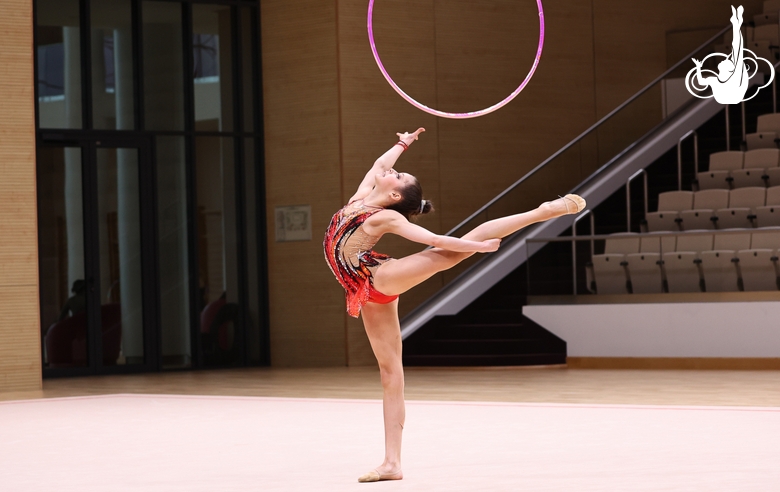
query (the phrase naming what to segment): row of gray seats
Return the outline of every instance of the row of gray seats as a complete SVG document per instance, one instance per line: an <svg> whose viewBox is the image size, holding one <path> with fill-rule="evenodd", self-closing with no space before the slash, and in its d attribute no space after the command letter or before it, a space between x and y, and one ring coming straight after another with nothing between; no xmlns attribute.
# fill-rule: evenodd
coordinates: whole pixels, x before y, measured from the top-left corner
<svg viewBox="0 0 780 492"><path fill-rule="evenodd" d="M765 148L772 149L777 149L780 142L780 117L780 113L772 113L758 116L756 133L746 135L747 151Z"/></svg>
<svg viewBox="0 0 780 492"><path fill-rule="evenodd" d="M770 188L756 187L739 188L733 190L673 191L659 194L658 211L648 213L645 220L648 232L741 228L780 226L780 186Z"/></svg>
<svg viewBox="0 0 780 492"><path fill-rule="evenodd" d="M732 189L745 187L760 186L768 187L780 185L780 149L772 149L764 148L745 152L739 151L727 151L714 153L709 156L709 171L697 173L696 181L699 190L714 189Z"/></svg>
<svg viewBox="0 0 780 492"><path fill-rule="evenodd" d="M630 233L618 234L606 240L605 254L593 256L588 275L597 294L653 293L672 292L771 291L780 290L780 267L777 260L780 255L780 228L768 228L758 231L741 231L737 233L700 234L693 231L675 236Z"/></svg>

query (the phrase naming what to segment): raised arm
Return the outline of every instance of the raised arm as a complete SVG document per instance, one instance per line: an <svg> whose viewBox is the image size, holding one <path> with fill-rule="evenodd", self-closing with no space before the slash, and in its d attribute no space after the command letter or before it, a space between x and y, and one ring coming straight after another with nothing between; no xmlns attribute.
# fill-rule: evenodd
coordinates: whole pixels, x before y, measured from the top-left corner
<svg viewBox="0 0 780 492"><path fill-rule="evenodd" d="M363 225L365 232L372 236L379 237L387 233L396 234L411 241L456 252L477 252L484 253L496 251L500 244L500 239L491 239L484 241L471 241L448 236L437 235L426 229L410 222L401 214L393 210L385 210L370 217Z"/></svg>
<svg viewBox="0 0 780 492"><path fill-rule="evenodd" d="M369 194L374 186L374 180L376 175L392 168L397 160L406 148L414 141L418 139L419 134L425 131L424 127L419 129L413 133L397 133L400 142L404 143L406 147L398 143L394 145L374 162L372 167L365 176L354 195L349 199L348 203L363 198Z"/></svg>
<svg viewBox="0 0 780 492"><path fill-rule="evenodd" d="M701 70L703 62L698 60L694 58L692 59L696 66L696 80L700 86L705 87L709 85L709 81L702 76L702 72Z"/></svg>

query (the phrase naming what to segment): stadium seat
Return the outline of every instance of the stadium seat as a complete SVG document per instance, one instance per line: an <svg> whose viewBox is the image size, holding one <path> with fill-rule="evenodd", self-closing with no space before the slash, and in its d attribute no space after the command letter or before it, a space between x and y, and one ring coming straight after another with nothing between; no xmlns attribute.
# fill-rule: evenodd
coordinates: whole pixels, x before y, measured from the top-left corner
<svg viewBox="0 0 780 492"><path fill-rule="evenodd" d="M737 255L740 274L744 291L777 291L780 287L780 282L778 279L778 250L763 249L738 250Z"/></svg>
<svg viewBox="0 0 780 492"><path fill-rule="evenodd" d="M751 151L745 152L743 165L744 169L735 170L731 171L732 185L733 188L738 188L756 186L767 186L764 177L766 173L767 169L776 169L780 163L780 149L757 149Z"/></svg>
<svg viewBox="0 0 780 492"><path fill-rule="evenodd" d="M640 240L639 234L633 233L623 233L614 235L605 241L605 252L601 255L594 255L592 259L594 280L596 284L597 294L622 294L629 293L628 280L626 270L625 255L639 252Z"/></svg>
<svg viewBox="0 0 780 492"><path fill-rule="evenodd" d="M755 213L757 209L765 204L766 189L762 187L748 187L731 190L729 193L729 207L724 209L719 209L714 213L718 218L717 225L718 229L737 228L752 228L755 224Z"/></svg>
<svg viewBox="0 0 780 492"><path fill-rule="evenodd" d="M775 168L769 168L765 169L764 175L764 179L765 179L768 187L780 186L780 166Z"/></svg>
<svg viewBox="0 0 780 492"><path fill-rule="evenodd" d="M780 227L768 227L756 231L752 231L750 249L768 249L775 250L780 248Z"/></svg>
<svg viewBox="0 0 780 492"><path fill-rule="evenodd" d="M713 240L713 235L698 235L680 235L677 239L677 251L664 253L662 266L667 280L668 288L670 293L685 292L699 292L703 290L703 280L699 263L700 252L712 250ZM702 231L689 231L693 232L704 232Z"/></svg>
<svg viewBox="0 0 780 492"><path fill-rule="evenodd" d="M715 234L714 239L713 249L709 251L702 251L700 255L700 263L704 281L704 290L708 292L723 292L738 291L738 272L736 264L737 251L749 248L751 243L751 236L749 232L738 234Z"/></svg>
<svg viewBox="0 0 780 492"><path fill-rule="evenodd" d="M780 132L780 114L767 114L758 116L757 132L746 136L747 151L763 148L769 148L774 149L778 148L775 142ZM759 54L751 45L759 42L746 43L746 45L760 56L766 58L766 56ZM772 57L767 59L771 61L775 59L773 55ZM765 43L763 40L761 43Z"/></svg>
<svg viewBox="0 0 780 492"><path fill-rule="evenodd" d="M675 251L676 236L668 236L660 237L649 233L641 236L640 253L627 254L625 259L633 293L663 293L663 277L660 263L662 250L671 252Z"/></svg>
<svg viewBox="0 0 780 492"><path fill-rule="evenodd" d="M774 44L767 39L755 39L752 41L745 41L745 47L751 50L758 56L766 59L771 63L775 63L778 59L776 48L777 45ZM759 72L767 73L768 68L765 63L763 67L759 66L758 69ZM755 37L755 28L751 36Z"/></svg>
<svg viewBox="0 0 780 492"><path fill-rule="evenodd" d="M775 25L779 25L778 15L778 11L771 12L767 11L763 13L754 15L754 23L756 27L773 24Z"/></svg>
<svg viewBox="0 0 780 492"><path fill-rule="evenodd" d="M780 186L776 186L766 190L766 206L756 208L756 226L760 228L780 226Z"/></svg>
<svg viewBox="0 0 780 492"><path fill-rule="evenodd" d="M715 210L724 208L728 208L729 194L729 190L721 189L712 189L695 192L694 196L693 209L680 212L681 224L682 230L692 230L713 229L717 228L713 219Z"/></svg>
<svg viewBox="0 0 780 492"><path fill-rule="evenodd" d="M771 13L780 11L780 0L765 0L763 3L763 13Z"/></svg>
<svg viewBox="0 0 780 492"><path fill-rule="evenodd" d="M676 245L677 237L673 236L648 233L648 234L641 234L640 248L639 253L659 253L672 252L676 250Z"/></svg>
<svg viewBox="0 0 780 492"><path fill-rule="evenodd" d="M714 189L730 189L729 181L731 176L731 172L743 169L744 159L744 153L740 151L725 151L711 154L709 160L709 168L707 172L697 173L697 179L699 190Z"/></svg>
<svg viewBox="0 0 780 492"><path fill-rule="evenodd" d="M780 228L768 228L753 232L750 249L737 251L738 265L745 291L774 291L780 289L780 270L777 259L780 246Z"/></svg>
<svg viewBox="0 0 780 492"><path fill-rule="evenodd" d="M680 231L679 220L681 211L693 209L693 192L689 191L672 191L659 194L658 211L654 212L648 213L646 217L648 231L652 232L665 231Z"/></svg>
<svg viewBox="0 0 780 492"><path fill-rule="evenodd" d="M768 23L760 25L756 25L753 31L753 41L759 41L763 40L768 41L771 46L777 46L780 42L778 34L778 24L776 21L773 25Z"/></svg>

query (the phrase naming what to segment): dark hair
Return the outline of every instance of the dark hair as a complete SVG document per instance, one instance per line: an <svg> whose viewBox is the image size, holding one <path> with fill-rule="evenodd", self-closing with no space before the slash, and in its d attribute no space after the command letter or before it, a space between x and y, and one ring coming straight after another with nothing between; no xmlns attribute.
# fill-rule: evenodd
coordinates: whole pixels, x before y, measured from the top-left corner
<svg viewBox="0 0 780 492"><path fill-rule="evenodd" d="M402 198L397 202L385 208L394 210L402 214L408 219L414 216L422 214L426 214L433 211L433 203L429 200L425 200L424 206L422 203L423 192L418 180L415 178L414 183L410 184L404 188L399 190Z"/></svg>
<svg viewBox="0 0 780 492"><path fill-rule="evenodd" d="M84 280L82 279L76 279L72 285L71 292L76 293L80 293L85 291L86 289L86 285Z"/></svg>

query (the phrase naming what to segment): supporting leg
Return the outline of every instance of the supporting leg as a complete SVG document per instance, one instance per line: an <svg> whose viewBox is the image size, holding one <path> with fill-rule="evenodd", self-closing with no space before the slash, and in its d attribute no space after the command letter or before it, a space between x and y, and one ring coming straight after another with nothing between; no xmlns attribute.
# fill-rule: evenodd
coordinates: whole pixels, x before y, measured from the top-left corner
<svg viewBox="0 0 780 492"><path fill-rule="evenodd" d="M405 422L404 379L402 360L402 342L397 308L398 300L388 304L367 303L362 309L363 322L373 351L378 361L383 389L383 409L385 433L385 457L383 463L373 471L359 478L359 481L402 480L401 455L402 433Z"/></svg>

